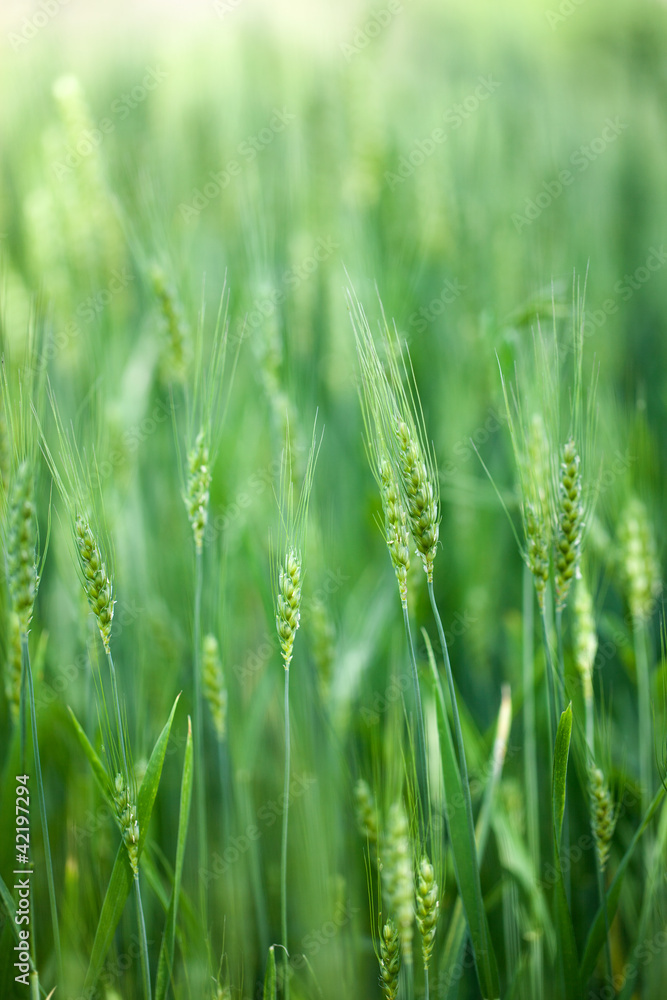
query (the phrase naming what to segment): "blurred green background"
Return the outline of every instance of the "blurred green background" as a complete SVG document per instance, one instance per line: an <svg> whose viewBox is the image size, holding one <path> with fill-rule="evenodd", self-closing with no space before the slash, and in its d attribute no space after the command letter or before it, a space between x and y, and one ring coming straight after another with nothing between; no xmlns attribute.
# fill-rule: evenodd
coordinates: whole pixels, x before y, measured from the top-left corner
<svg viewBox="0 0 667 1000"><path fill-rule="evenodd" d="M49 376L65 421L71 421L83 449L98 451L118 599L115 651L137 760L148 753L178 690L185 689L176 741L156 810L156 871L173 854L180 759L190 698L192 576L191 547L172 412L182 451L186 412L151 274L159 265L179 302L186 344L203 302L209 332L226 281L231 344L243 343L214 471L205 589L205 628L220 635L229 690L235 798L221 822L239 836L260 805L281 794L281 669L274 640L267 539L277 517L273 491L287 421L301 460L316 410L326 430L316 477L303 623L293 674L294 773L320 777L295 805L290 870L297 942L341 906L355 910L338 935L311 956L325 994L375 995L363 865L352 821L351 781L376 766L386 739L358 711L385 687L402 649L390 564L373 520L378 504L363 452L353 342L343 289L352 283L376 323L378 295L409 347L440 469L443 502L439 588L456 676L474 728L485 735L497 715L501 682L520 685L521 564L510 529L469 440L477 445L512 510L514 473L497 366L529 352L536 319L570 334L574 275L586 288L586 365L600 364L600 459L612 472L600 496L589 551L608 629L623 616L610 553L618 512L629 492L641 494L662 538L665 495L667 148L667 10L662 2L424 2L326 5L233 3L116 6L116 4L10 4L0 16L0 314L4 350L11 363L20 364L32 315L46 334ZM78 983L117 841L110 821L76 841L99 803L66 721L66 703L95 731L94 691L85 657L87 629L63 525L56 516L32 638L47 634L40 691L57 880L69 937L68 972ZM278 833L271 825L260 845L222 879L212 934L214 970L225 938L231 978L251 995L277 927ZM611 731L635 733L631 667L621 653L604 673ZM596 901L591 872L577 915L583 925ZM423 624L426 596L415 572L414 615ZM190 990L202 989L203 961L192 961ZM633 769L633 739L614 763ZM45 531L49 484L44 472L40 520ZM140 996L129 972L118 994ZM388 785L397 783L396 765L387 761ZM211 840L220 832L211 806ZM209 799L219 798L212 772Z"/></svg>

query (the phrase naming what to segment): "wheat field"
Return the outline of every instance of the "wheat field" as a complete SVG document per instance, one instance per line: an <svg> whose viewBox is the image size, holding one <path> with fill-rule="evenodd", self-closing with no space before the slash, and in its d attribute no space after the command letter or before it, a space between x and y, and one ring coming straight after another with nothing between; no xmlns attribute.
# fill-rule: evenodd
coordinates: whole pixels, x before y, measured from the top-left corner
<svg viewBox="0 0 667 1000"><path fill-rule="evenodd" d="M318 1000L384 997L388 1000L660 1000L667 977L667 641L663 596L667 450L667 199L666 6L657 0L510 0L505 4L393 0L313 5L253 0L120 4L8 3L0 16L0 537L0 996L9 1000Z"/></svg>

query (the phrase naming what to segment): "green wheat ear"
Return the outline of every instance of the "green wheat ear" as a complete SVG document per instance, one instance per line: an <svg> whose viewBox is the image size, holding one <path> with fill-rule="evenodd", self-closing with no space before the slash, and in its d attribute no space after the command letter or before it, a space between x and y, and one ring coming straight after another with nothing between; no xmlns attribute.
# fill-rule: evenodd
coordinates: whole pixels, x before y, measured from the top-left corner
<svg viewBox="0 0 667 1000"><path fill-rule="evenodd" d="M199 432L187 457L188 473L186 491L184 500L192 529L197 552L202 552L205 531L208 522L211 476L209 462L209 448L206 438L206 431L203 427Z"/></svg>
<svg viewBox="0 0 667 1000"><path fill-rule="evenodd" d="M396 1000L398 995L400 968L400 942L398 930L393 920L389 919L382 928L380 939L380 956L379 960L380 972L380 983L382 991L386 1000Z"/></svg>
<svg viewBox="0 0 667 1000"><path fill-rule="evenodd" d="M384 842L384 853L382 869L386 894L390 909L395 915L401 942L401 948L404 960L407 965L412 965L412 943L414 935L414 881L408 821L402 802L398 801L393 804L389 811Z"/></svg>
<svg viewBox="0 0 667 1000"><path fill-rule="evenodd" d="M184 317L183 309L172 282L168 281L164 271L157 263L150 268L150 279L153 291L159 305L164 331L161 356L159 365L162 378L168 383L173 382L185 384L187 377L191 359L190 331Z"/></svg>
<svg viewBox="0 0 667 1000"><path fill-rule="evenodd" d="M36 513L34 498L34 474L31 460L23 460L16 469L11 483L8 502L6 547L7 555L7 576L11 605L18 618L21 634L28 635L39 581L37 566L37 547L38 537Z"/></svg>
<svg viewBox="0 0 667 1000"><path fill-rule="evenodd" d="M300 554L294 547L290 547L285 554L283 562L279 567L278 574L278 592L276 596L276 626L285 668L289 669L292 658L295 637L300 623L301 589L302 566Z"/></svg>
<svg viewBox="0 0 667 1000"><path fill-rule="evenodd" d="M209 344L205 335L205 315L203 307L200 313L194 345L194 374L190 384L186 385L186 397L188 401L187 424L185 435L186 457L183 487L183 499L192 530L196 553L199 557L203 550L208 522L212 473L218 449L234 376L237 354L229 378L225 377L228 336L228 289L223 285L215 326Z"/></svg>
<svg viewBox="0 0 667 1000"><path fill-rule="evenodd" d="M322 439L316 440L316 416L305 473L298 498L295 502L291 450L288 435L281 463L281 477L279 495L280 531L280 550L272 554L272 578L274 594L275 622L284 668L288 670L292 659L295 637L300 625L303 572L303 552L306 536L308 510L312 491L314 471Z"/></svg>
<svg viewBox="0 0 667 1000"><path fill-rule="evenodd" d="M439 907L438 895L439 891L433 866L425 856L419 866L416 896L416 914L417 924L422 940L422 955L424 967L428 971L435 939Z"/></svg>
<svg viewBox="0 0 667 1000"><path fill-rule="evenodd" d="M654 534L646 507L638 498L632 497L626 505L621 517L619 532L621 566L623 581L625 585L630 609L635 620L640 621L651 615L654 601L661 589L660 565L658 560Z"/></svg>
<svg viewBox="0 0 667 1000"><path fill-rule="evenodd" d="M113 586L102 557L98 543L87 519L79 514L75 519L74 532L78 556L79 566L83 586L90 608L93 613L106 653L110 651L111 630L114 610Z"/></svg>
<svg viewBox="0 0 667 1000"><path fill-rule="evenodd" d="M375 799L369 785L365 780L360 778L355 785L354 794L357 823L360 832L372 848L377 849L379 838L377 807Z"/></svg>
<svg viewBox="0 0 667 1000"><path fill-rule="evenodd" d="M203 692L210 710L217 739L221 743L225 741L227 725L227 706L228 698L221 661L218 641L214 635L205 635L203 646L202 665L202 680Z"/></svg>
<svg viewBox="0 0 667 1000"><path fill-rule="evenodd" d="M123 841L125 845L134 877L138 879L139 871L139 843L140 831L137 816L137 809L135 797L128 787L125 778L119 772L115 777L113 789L113 796L117 820Z"/></svg>
<svg viewBox="0 0 667 1000"><path fill-rule="evenodd" d="M607 864L618 814L613 802L609 788L602 771L596 767L589 771L589 791L591 806L593 832L601 872L605 871Z"/></svg>
<svg viewBox="0 0 667 1000"><path fill-rule="evenodd" d="M386 535L403 600L405 592L403 572L407 573L404 554L401 550L405 537L402 521L404 516L416 550L421 558L428 580L432 581L434 563L439 541L439 483L434 453L428 442L423 414L409 353L401 344L395 330L391 332L383 312L382 317L382 341L384 352L384 363L380 358L365 312L353 292L348 290L348 307L350 311L361 375L359 394L364 418L366 445L372 469L380 487L386 518L389 511L394 523L389 525ZM398 487L401 507L392 502L388 512L386 490L394 489L394 483ZM389 462L393 481L387 477L385 462Z"/></svg>
<svg viewBox="0 0 667 1000"><path fill-rule="evenodd" d="M579 576L579 567L584 521L584 508L582 496L582 480L580 466L580 457L574 439L570 438L562 448L558 485L557 521L555 573L556 607L562 610L565 606L572 581Z"/></svg>

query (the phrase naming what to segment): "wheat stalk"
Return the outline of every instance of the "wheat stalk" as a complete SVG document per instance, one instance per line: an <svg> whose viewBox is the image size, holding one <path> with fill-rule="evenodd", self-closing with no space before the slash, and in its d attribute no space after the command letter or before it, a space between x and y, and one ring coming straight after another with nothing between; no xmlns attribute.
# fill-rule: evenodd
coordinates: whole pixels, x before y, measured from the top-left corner
<svg viewBox="0 0 667 1000"><path fill-rule="evenodd" d="M272 576L274 593L275 621L284 669L284 716L285 738L284 777L284 802L281 844L281 921L282 943L285 949L284 986L285 1000L289 1000L289 986L287 912L287 861L291 748L289 695L289 678L295 638L300 624L302 569L302 554L305 544L308 512L312 489L315 466L321 444L316 437L316 415L306 469L299 497L295 502L292 474L292 457L289 432L287 436L281 463L281 478L279 490L280 528L281 550L272 559Z"/></svg>
<svg viewBox="0 0 667 1000"><path fill-rule="evenodd" d="M592 599L583 575L577 582L574 603L574 616L575 662L582 684L586 717L586 737L590 755L594 754L594 712L593 669L598 646Z"/></svg>

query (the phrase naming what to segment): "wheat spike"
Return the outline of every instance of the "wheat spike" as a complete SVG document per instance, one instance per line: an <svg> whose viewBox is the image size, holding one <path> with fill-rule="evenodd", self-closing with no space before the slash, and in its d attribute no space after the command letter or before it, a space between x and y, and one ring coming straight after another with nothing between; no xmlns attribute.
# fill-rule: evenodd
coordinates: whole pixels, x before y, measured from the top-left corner
<svg viewBox="0 0 667 1000"><path fill-rule="evenodd" d="M563 447L562 458L559 471L555 575L556 600L557 608L561 610L565 607L572 580L578 577L581 543L584 524L583 517L582 486L579 455L574 441L571 437Z"/></svg>
<svg viewBox="0 0 667 1000"><path fill-rule="evenodd" d="M36 562L37 532L36 510L34 500L34 480L32 466L28 460L24 460L18 467L14 475L10 490L7 518L7 537L6 541L7 561L7 577L12 608L18 617L21 633L24 637L28 633L39 581Z"/></svg>
<svg viewBox="0 0 667 1000"><path fill-rule="evenodd" d="M204 638L203 647L202 668L203 692L209 706L217 738L220 743L224 742L226 735L227 713L227 703L228 699L219 651L219 645L215 636L209 634Z"/></svg>
<svg viewBox="0 0 667 1000"><path fill-rule="evenodd" d="M391 911L395 914L400 935L403 955L406 964L412 964L412 943L414 935L414 883L408 823L404 808L398 801L390 808L388 817L384 861L382 867L386 893Z"/></svg>
<svg viewBox="0 0 667 1000"><path fill-rule="evenodd" d="M421 556L428 581L432 583L434 562L439 538L439 521L437 501L437 492L429 472L429 466L425 458L418 438L404 420L398 420L396 433L401 479L402 493L408 516L410 530L418 552Z"/></svg>
<svg viewBox="0 0 667 1000"><path fill-rule="evenodd" d="M367 782L361 778L355 783L354 794L358 828L362 835L372 847L377 847L379 833L378 829L377 808L374 796Z"/></svg>
<svg viewBox="0 0 667 1000"><path fill-rule="evenodd" d="M136 804L122 774L118 773L115 778L114 787L114 801L117 819L134 876L138 879L139 843L140 832L137 817Z"/></svg>
<svg viewBox="0 0 667 1000"><path fill-rule="evenodd" d="M395 923L389 918L382 929L380 944L380 985L386 1000L395 1000L398 995L400 966L400 947L399 934Z"/></svg>
<svg viewBox="0 0 667 1000"><path fill-rule="evenodd" d="M422 953L424 968L428 969L433 949L439 912L438 887L433 867L425 856L420 863L418 875L416 898L416 915L417 923L422 939Z"/></svg>
<svg viewBox="0 0 667 1000"><path fill-rule="evenodd" d="M589 775L589 790L591 802L592 822L593 831L601 872L605 871L608 860L612 840L617 820L617 812L613 804L610 792L602 771L598 768L592 768Z"/></svg>
<svg viewBox="0 0 667 1000"><path fill-rule="evenodd" d="M328 610L323 600L314 599L310 608L310 618L312 637L313 656L317 670L317 674L321 697L324 702L328 700L331 679L335 656L335 628Z"/></svg>
<svg viewBox="0 0 667 1000"><path fill-rule="evenodd" d="M622 517L620 533L622 560L622 569L626 584L630 609L635 620L642 620L651 614L654 601L661 589L660 568L657 558L655 539L645 505L638 498L633 498L627 505Z"/></svg>
<svg viewBox="0 0 667 1000"><path fill-rule="evenodd" d="M385 538L398 584L402 605L406 608L408 591L407 582L410 565L410 536L407 525L408 519L401 498L399 488L390 463L387 459L382 459L378 472L385 522Z"/></svg>
<svg viewBox="0 0 667 1000"><path fill-rule="evenodd" d="M166 333L165 344L160 366L163 378L167 382L173 381L182 383L186 380L190 356L189 332L175 291L168 281L164 272L158 265L153 265L150 274L153 290L159 303Z"/></svg>
<svg viewBox="0 0 667 1000"><path fill-rule="evenodd" d="M80 515L75 520L75 537L85 593L97 624L106 652L110 651L111 628L114 612L113 588L96 539L86 519Z"/></svg>
<svg viewBox="0 0 667 1000"><path fill-rule="evenodd" d="M285 669L288 670L292 658L294 641L300 622L301 586L302 569L300 556L294 547L290 547L286 553L284 561L279 570L278 591L276 598L276 611L275 620Z"/></svg>
<svg viewBox="0 0 667 1000"><path fill-rule="evenodd" d="M193 447L188 454L188 479L184 500L192 528L197 551L201 552L203 548L204 535L208 521L208 511L210 496L209 491L211 480L209 465L209 449L203 428L198 434Z"/></svg>

